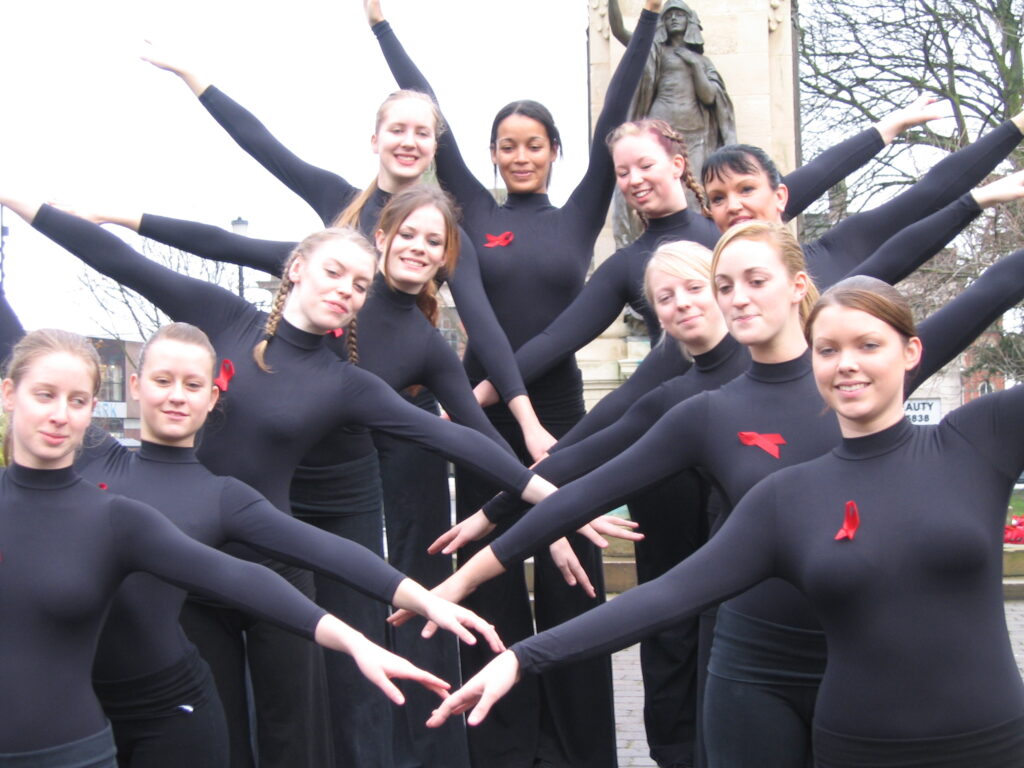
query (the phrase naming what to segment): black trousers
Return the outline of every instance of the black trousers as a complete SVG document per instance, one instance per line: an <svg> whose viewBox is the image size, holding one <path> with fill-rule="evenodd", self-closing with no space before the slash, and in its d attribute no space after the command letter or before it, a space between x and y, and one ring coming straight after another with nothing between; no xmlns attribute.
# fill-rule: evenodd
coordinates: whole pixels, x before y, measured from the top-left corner
<svg viewBox="0 0 1024 768"><path fill-rule="evenodd" d="M383 523L380 461L375 454L343 464L317 468L302 467L296 474L291 484L291 500L296 517L329 533L356 542L383 557ZM327 651L325 655L325 670L330 719L328 730L334 756L333 768L346 768L357 765L369 768L389 768L393 765L391 724L395 707L378 688L365 678L349 655ZM316 603L359 631L376 644L386 647L388 606L328 577L314 574Z"/></svg>
<svg viewBox="0 0 1024 768"><path fill-rule="evenodd" d="M164 716L111 719L117 751L118 768L222 768L229 762L229 750L227 726L222 705L211 675L204 675L201 686L202 695L184 702L174 711Z"/></svg>
<svg viewBox="0 0 1024 768"><path fill-rule="evenodd" d="M255 741L261 768L320 768L332 764L329 715L323 656L320 648L310 641L233 610L191 600L186 601L181 616L182 627L212 670L228 723L231 768L252 768L255 764L252 745ZM314 597L313 575L307 571L285 567L281 573L306 595ZM250 726L246 672L251 676L256 732L254 740Z"/></svg>
<svg viewBox="0 0 1024 768"><path fill-rule="evenodd" d="M698 648L698 619L693 617L640 642L640 662L644 685L644 721L651 758L662 768L693 765L696 736ZM635 545L637 575L639 583L650 581L665 573L699 548L707 538L706 514L706 484L696 471L683 471L631 498L628 503L631 518L639 524L646 537Z"/></svg>
<svg viewBox="0 0 1024 768"><path fill-rule="evenodd" d="M477 768L531 768L534 764L578 768L607 768L617 766L610 657L606 655L566 666L537 677L527 676L495 707L483 724L469 730L471 763ZM605 601L600 550L575 533L569 539L599 593L596 599L588 598L579 587L568 587L546 550L535 554L534 610L538 632L561 623ZM522 567L516 567L479 588L463 603L494 624L506 645L534 634L534 622ZM470 515L497 492L495 488L471 472L457 471L457 512L460 520ZM539 412L543 424L556 438L566 433L582 414L582 403L578 409L567 409L563 415ZM494 656L480 644L462 647L462 676L468 679ZM526 464L532 463L517 425L507 417L493 419L497 428ZM460 551L459 560L467 559L489 540Z"/></svg>
<svg viewBox="0 0 1024 768"><path fill-rule="evenodd" d="M427 547L451 526L451 495L448 480L448 461L442 457L408 442L377 433L374 438L381 461L388 560L396 568L430 589L452 574L453 562L450 556L427 554ZM469 757L465 722L463 717L450 718L442 728L428 729L424 724L440 701L436 695L418 685L398 682L407 699L405 705L392 711L392 751L394 768L469 768ZM419 637L425 620L417 619L390 631L390 646L393 651L452 684L452 691L460 685L459 642L450 632L439 632L427 640ZM414 404L437 415L438 403L430 392L423 390L415 397L407 398Z"/></svg>

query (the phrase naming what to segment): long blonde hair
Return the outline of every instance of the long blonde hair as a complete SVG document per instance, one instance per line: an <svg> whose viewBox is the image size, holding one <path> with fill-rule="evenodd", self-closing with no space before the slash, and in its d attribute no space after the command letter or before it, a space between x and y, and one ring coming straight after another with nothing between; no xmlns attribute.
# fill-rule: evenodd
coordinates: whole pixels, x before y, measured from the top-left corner
<svg viewBox="0 0 1024 768"><path fill-rule="evenodd" d="M272 303L264 328L263 336L253 349L253 358L262 371L272 372L265 360L266 349L276 333L282 314L285 303L294 285L289 276L290 268L297 258L308 258L322 243L334 240L351 243L365 252L375 262L377 253L363 235L353 228L348 227L342 228L333 227L310 234L294 248L285 263L282 273L280 285ZM350 362L358 363L358 356L356 333L356 321L353 316L347 329L347 343Z"/></svg>

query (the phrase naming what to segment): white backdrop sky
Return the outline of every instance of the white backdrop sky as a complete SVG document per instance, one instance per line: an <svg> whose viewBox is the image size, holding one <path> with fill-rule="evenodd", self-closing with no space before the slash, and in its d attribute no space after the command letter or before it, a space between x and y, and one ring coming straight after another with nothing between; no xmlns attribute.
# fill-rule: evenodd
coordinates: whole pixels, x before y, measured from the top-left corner
<svg viewBox="0 0 1024 768"><path fill-rule="evenodd" d="M143 39L150 38L184 55L209 79L254 112L277 137L306 160L339 173L360 187L373 177L377 163L368 146L376 107L395 86L364 16L360 0L293 0L288 4L226 0L104 0L59 2L4 2L0 9L0 188L12 196L54 200L73 207L128 213L151 212L198 220L227 227L236 216L247 218L254 237L297 239L320 226L311 210L232 143L179 79L137 59ZM588 148L587 5L579 0L434 0L384 0L384 11L407 49L432 83L469 164L485 184L493 180L487 147L491 119L498 108L516 98L534 98L550 106L562 133L566 155L556 168L551 195L556 204L563 201L584 172ZM77 279L84 266L7 212L6 289L26 328L51 325L96 334L99 312Z"/></svg>

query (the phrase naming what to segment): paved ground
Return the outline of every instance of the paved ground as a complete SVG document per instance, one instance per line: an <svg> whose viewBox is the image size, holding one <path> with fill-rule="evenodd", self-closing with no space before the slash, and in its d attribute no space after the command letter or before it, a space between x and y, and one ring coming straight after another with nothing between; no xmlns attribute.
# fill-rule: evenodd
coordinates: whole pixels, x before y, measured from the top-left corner
<svg viewBox="0 0 1024 768"><path fill-rule="evenodd" d="M643 695L637 646L633 646L614 655L613 662L619 767L624 768L654 768L655 764L650 760L645 739L642 715ZM1024 600L1006 602L1006 617L1018 666L1024 675Z"/></svg>

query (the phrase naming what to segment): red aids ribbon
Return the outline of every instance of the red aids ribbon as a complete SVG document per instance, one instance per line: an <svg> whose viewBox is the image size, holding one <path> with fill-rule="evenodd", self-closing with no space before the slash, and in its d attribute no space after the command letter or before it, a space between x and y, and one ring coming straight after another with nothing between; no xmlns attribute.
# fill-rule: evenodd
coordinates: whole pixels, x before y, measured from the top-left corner
<svg viewBox="0 0 1024 768"><path fill-rule="evenodd" d="M230 380L234 377L235 369L233 363L230 359L224 359L222 363L219 375L215 378L214 383L221 392L227 392Z"/></svg>
<svg viewBox="0 0 1024 768"><path fill-rule="evenodd" d="M839 540L846 539L853 540L860 523L859 511L855 501L846 501L844 521L842 526L835 536L835 540Z"/></svg>
<svg viewBox="0 0 1024 768"><path fill-rule="evenodd" d="M501 247L508 246L514 239L514 234L510 231L506 231L499 235L485 234L487 242L483 246L488 248Z"/></svg>
<svg viewBox="0 0 1024 768"><path fill-rule="evenodd" d="M104 482L101 482L97 484L97 485L100 490L104 490L104 491L108 489L108 484Z"/></svg>
<svg viewBox="0 0 1024 768"><path fill-rule="evenodd" d="M780 458L780 451L778 446L786 443L785 439L779 434L775 433L767 434L763 434L755 432L738 432L738 438L743 445L759 447L776 459Z"/></svg>

